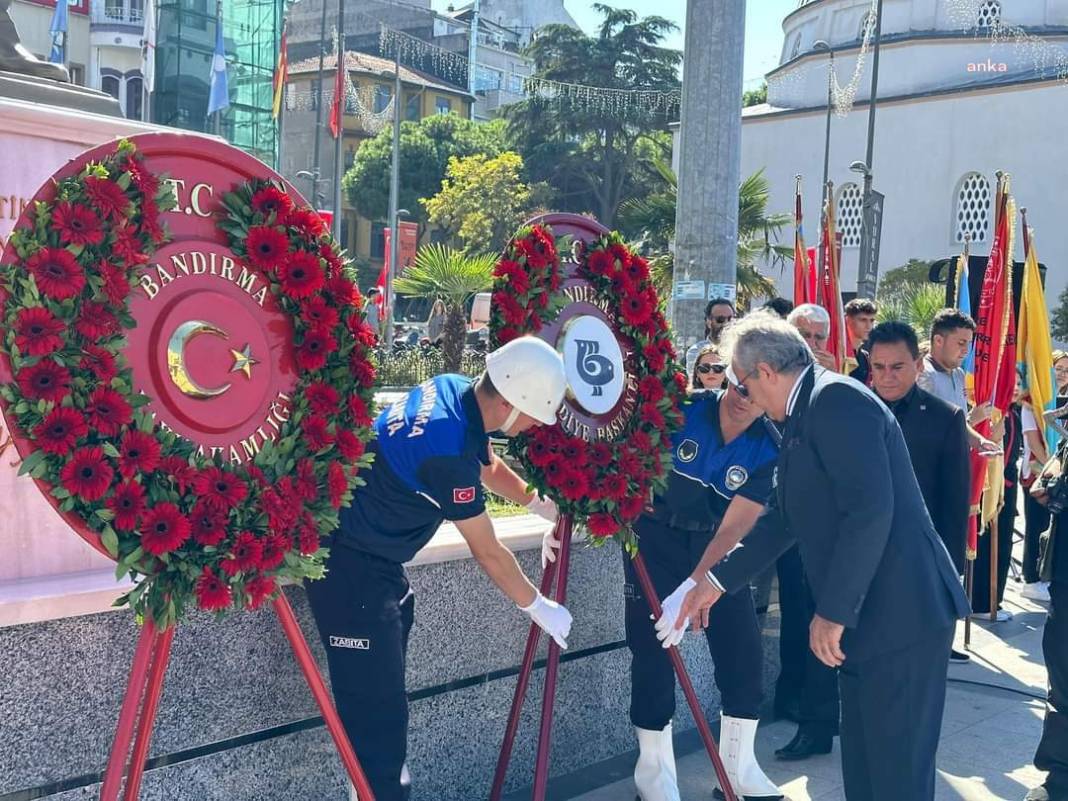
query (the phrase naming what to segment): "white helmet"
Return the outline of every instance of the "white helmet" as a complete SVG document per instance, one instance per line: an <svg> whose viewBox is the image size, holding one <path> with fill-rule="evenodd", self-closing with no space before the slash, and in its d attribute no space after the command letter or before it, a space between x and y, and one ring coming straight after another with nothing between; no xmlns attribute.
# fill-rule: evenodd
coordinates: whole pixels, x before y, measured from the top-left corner
<svg viewBox="0 0 1068 801"><path fill-rule="evenodd" d="M507 431L522 412L546 425L554 424L567 387L564 365L561 355L546 342L534 336L523 336L512 340L486 356L486 372L501 396L513 406L513 412L500 430Z"/></svg>

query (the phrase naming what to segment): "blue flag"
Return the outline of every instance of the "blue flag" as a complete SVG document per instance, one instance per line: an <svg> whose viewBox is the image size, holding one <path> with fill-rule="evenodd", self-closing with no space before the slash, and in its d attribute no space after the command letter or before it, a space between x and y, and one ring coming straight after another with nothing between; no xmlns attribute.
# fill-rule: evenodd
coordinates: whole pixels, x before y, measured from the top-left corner
<svg viewBox="0 0 1068 801"><path fill-rule="evenodd" d="M66 50L65 45L66 36L68 31L68 20L69 12L67 0L56 0L56 4L49 30L52 37L52 45L49 57L49 62L61 64L65 63Z"/></svg>
<svg viewBox="0 0 1068 801"><path fill-rule="evenodd" d="M956 296L958 310L965 314L971 316L970 291L968 268L968 259L962 256L958 263L957 288ZM975 368L975 345L974 340L962 364L962 368L965 374L966 385L969 390L973 389Z"/></svg>
<svg viewBox="0 0 1068 801"><path fill-rule="evenodd" d="M211 75L208 111L208 115L229 107L228 83L226 57L224 44L222 20L218 18L216 29L216 43L211 68Z"/></svg>

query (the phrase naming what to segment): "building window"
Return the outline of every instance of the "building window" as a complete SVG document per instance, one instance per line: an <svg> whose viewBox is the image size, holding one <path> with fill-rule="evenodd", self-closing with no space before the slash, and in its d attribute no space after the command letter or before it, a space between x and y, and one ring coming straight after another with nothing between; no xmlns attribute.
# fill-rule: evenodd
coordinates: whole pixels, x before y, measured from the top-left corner
<svg viewBox="0 0 1068 801"><path fill-rule="evenodd" d="M374 113L379 114L385 111L389 104L392 96L392 92L390 88L382 85L375 85L373 107Z"/></svg>
<svg viewBox="0 0 1068 801"><path fill-rule="evenodd" d="M387 226L384 222L373 222L371 226L370 247L369 257L373 259L385 259L385 242L384 231Z"/></svg>
<svg viewBox="0 0 1068 801"><path fill-rule="evenodd" d="M70 77L71 83L78 86L85 86L85 69L83 65L75 64L67 64Z"/></svg>
<svg viewBox="0 0 1068 801"><path fill-rule="evenodd" d="M355 154L355 150L346 150L344 156L344 168L346 172L350 170L354 164Z"/></svg>
<svg viewBox="0 0 1068 801"><path fill-rule="evenodd" d="M977 20L977 27L981 29L999 28L1001 21L1001 5L999 0L986 0L979 8Z"/></svg>
<svg viewBox="0 0 1068 801"><path fill-rule="evenodd" d="M842 237L842 248L859 247L861 243L862 222L863 218L862 193L860 187L854 183L846 183L839 188L836 205L837 209L837 228Z"/></svg>
<svg viewBox="0 0 1068 801"><path fill-rule="evenodd" d="M986 242L992 201L990 182L980 173L972 172L964 176L960 182L956 197L955 242L963 244L966 235L970 235L970 242Z"/></svg>
<svg viewBox="0 0 1068 801"><path fill-rule="evenodd" d="M421 117L421 93L411 93L407 95L405 103L405 119L412 121L418 121Z"/></svg>
<svg viewBox="0 0 1068 801"><path fill-rule="evenodd" d="M877 17L870 11L868 11L862 16L858 32L857 40L863 40L873 32Z"/></svg>
<svg viewBox="0 0 1068 801"><path fill-rule="evenodd" d="M128 119L138 120L142 120L143 96L143 80L139 77L127 78L125 90L126 97L125 114Z"/></svg>
<svg viewBox="0 0 1068 801"><path fill-rule="evenodd" d="M452 110L452 103L450 98L439 96L436 97L436 114L449 114Z"/></svg>
<svg viewBox="0 0 1068 801"><path fill-rule="evenodd" d="M139 22L143 21L144 13L144 0L130 0L129 9L130 7L130 22Z"/></svg>
<svg viewBox="0 0 1068 801"><path fill-rule="evenodd" d="M101 83L101 87L102 91L117 100L119 100L120 92L120 82L118 78L110 75L102 76Z"/></svg>

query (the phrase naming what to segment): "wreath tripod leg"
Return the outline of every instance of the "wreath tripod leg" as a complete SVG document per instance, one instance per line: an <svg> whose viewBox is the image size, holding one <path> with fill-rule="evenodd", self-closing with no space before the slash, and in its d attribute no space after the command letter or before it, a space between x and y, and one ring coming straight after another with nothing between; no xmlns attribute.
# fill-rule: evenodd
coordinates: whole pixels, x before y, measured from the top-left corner
<svg viewBox="0 0 1068 801"><path fill-rule="evenodd" d="M172 624L164 632L157 634L144 702L130 763L123 801L134 801L138 798L162 691L163 683L171 652L176 627Z"/></svg>
<svg viewBox="0 0 1068 801"><path fill-rule="evenodd" d="M698 728L699 733L712 762L718 781L727 801L737 801L737 797L731 785L719 754L717 745L686 669L680 653L675 645L667 650L674 669ZM633 565L643 593L655 620L663 614L659 601L641 554L637 553L633 558Z"/></svg>
<svg viewBox="0 0 1068 801"><path fill-rule="evenodd" d="M280 593L274 601L273 606L292 648L307 683L323 716L326 726L332 737L346 771L361 801L374 801L374 795L355 753L306 641L286 596Z"/></svg>
<svg viewBox="0 0 1068 801"><path fill-rule="evenodd" d="M541 630L537 624L531 623L511 708L496 768L490 795L490 801L500 801L520 718L536 656ZM543 596L548 594L552 588L558 562L550 562L544 570L539 590Z"/></svg>

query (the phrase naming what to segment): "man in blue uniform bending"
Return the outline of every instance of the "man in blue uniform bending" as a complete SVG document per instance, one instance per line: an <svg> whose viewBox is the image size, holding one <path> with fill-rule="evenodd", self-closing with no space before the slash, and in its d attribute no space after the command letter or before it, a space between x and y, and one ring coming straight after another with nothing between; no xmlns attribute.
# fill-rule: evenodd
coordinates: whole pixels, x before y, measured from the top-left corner
<svg viewBox="0 0 1068 801"><path fill-rule="evenodd" d="M402 565L426 545L444 520L453 520L479 564L499 588L564 648L572 620L567 609L543 597L522 571L511 552L498 541L486 510L482 486L550 520L556 517L555 504L526 491L526 483L491 452L487 433L495 430L512 437L538 424L553 425L567 386L561 356L540 338L520 337L487 356L485 373L475 381L456 375L441 375L414 389L380 414L375 423L377 439L370 444L376 461L334 531L326 578L307 584L310 603L327 654L334 697L341 718L378 801L407 801L411 782L405 762L408 715L405 682L406 648L414 614L414 598Z"/></svg>

